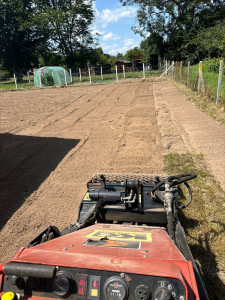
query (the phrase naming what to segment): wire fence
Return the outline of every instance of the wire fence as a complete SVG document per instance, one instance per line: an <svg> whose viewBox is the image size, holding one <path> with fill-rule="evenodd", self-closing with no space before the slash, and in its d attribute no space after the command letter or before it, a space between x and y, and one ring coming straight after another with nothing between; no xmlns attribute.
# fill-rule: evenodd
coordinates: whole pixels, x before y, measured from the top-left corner
<svg viewBox="0 0 225 300"><path fill-rule="evenodd" d="M159 76L164 72L165 66L160 67L158 70L152 70L147 64L143 64L143 66L141 70L132 71L131 68L126 68L124 65L119 67L115 66L115 70L106 70L100 66L96 71L96 68L89 68L83 69L79 68L78 72L73 72L69 68L68 72L70 75L70 80L64 80L63 85L74 85L76 86L88 84L92 85L95 84L104 84L114 82L118 83L119 81L128 79L133 78L148 78L154 76ZM28 72L25 76L16 76L14 73L13 77L1 75L0 72L0 89L12 90L15 89L29 89L34 88L34 79L35 73ZM47 87L54 86L54 75L52 80L45 80L45 78L39 75L40 83L36 87L42 88Z"/></svg>
<svg viewBox="0 0 225 300"><path fill-rule="evenodd" d="M172 76L174 80L180 82L195 91L214 100L217 104L222 101L225 105L225 72L223 66L223 61L220 61L219 66L214 68L214 72L207 70L205 61L201 62L197 65L191 66L189 61L185 66L181 60L181 62L170 62L166 61L158 70L152 70L148 65L143 63L142 69L134 71L124 65L116 66L114 70L108 69L108 70L101 66L97 68L91 67L84 69L79 68L77 72L71 72L71 69L69 70L70 80L68 80L62 85L72 85L76 86L83 85L104 84L114 82L119 83L120 81L132 78L149 78L154 76L158 77L167 76ZM34 82L34 78L35 74L30 72L22 76L15 76L11 77L8 73L0 71L0 89L10 90L19 89L30 89L35 87ZM48 86L54 86L54 80L45 80L40 77L41 84L37 87L42 88Z"/></svg>
<svg viewBox="0 0 225 300"><path fill-rule="evenodd" d="M202 95L207 97L214 101L218 104L219 102L223 102L225 105L225 71L223 67L223 61L221 60L219 65L215 67L213 71L208 70L207 61L205 62L200 61L198 65L191 66L189 61L185 66L182 62L174 62L168 63L168 67L166 71L162 75L173 76L174 80L183 84Z"/></svg>
<svg viewBox="0 0 225 300"><path fill-rule="evenodd" d="M29 73L25 76L17 76L14 74L12 78L9 74L3 72L1 76L0 77L0 89L8 90L21 89L30 89L34 87L34 75L33 73Z"/></svg>

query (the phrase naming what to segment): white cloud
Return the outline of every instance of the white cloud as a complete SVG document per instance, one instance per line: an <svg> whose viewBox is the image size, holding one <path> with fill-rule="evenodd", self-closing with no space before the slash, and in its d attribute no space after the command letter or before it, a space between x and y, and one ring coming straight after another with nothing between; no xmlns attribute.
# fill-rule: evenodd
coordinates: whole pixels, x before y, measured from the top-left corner
<svg viewBox="0 0 225 300"><path fill-rule="evenodd" d="M105 32L104 30L99 30L95 24L91 26L91 31L93 35L100 35L100 36L106 33Z"/></svg>
<svg viewBox="0 0 225 300"><path fill-rule="evenodd" d="M120 36L116 35L118 34L114 34L111 32L103 36L102 40L104 41L109 40L116 40L120 39Z"/></svg>
<svg viewBox="0 0 225 300"><path fill-rule="evenodd" d="M123 18L132 18L136 16L136 8L132 7L120 7L122 8L117 8L113 10L107 9L103 9L102 12L97 11L97 9L95 10L96 12L96 21L101 23L102 28L104 28L109 24L107 23L116 22Z"/></svg>
<svg viewBox="0 0 225 300"><path fill-rule="evenodd" d="M109 54L112 55L116 55L117 53L121 53L125 54L128 50L139 46L135 41L134 39L125 39L123 42L122 40L120 44L116 44L108 45L104 43L101 45L103 49L104 52Z"/></svg>
<svg viewBox="0 0 225 300"><path fill-rule="evenodd" d="M135 42L134 39L125 39L124 42L124 47L132 47L132 48L136 46L134 46Z"/></svg>

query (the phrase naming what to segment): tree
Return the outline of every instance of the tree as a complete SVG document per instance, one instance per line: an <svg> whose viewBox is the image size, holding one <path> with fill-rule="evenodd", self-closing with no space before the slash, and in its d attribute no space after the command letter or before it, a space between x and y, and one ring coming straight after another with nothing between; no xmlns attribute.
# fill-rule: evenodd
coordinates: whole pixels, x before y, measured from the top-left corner
<svg viewBox="0 0 225 300"><path fill-rule="evenodd" d="M149 63L150 61L150 56L153 55L157 55L162 59L164 58L165 52L165 45L162 36L161 36L157 33L152 33L151 35L141 42L140 47L140 48L145 54L148 60Z"/></svg>
<svg viewBox="0 0 225 300"><path fill-rule="evenodd" d="M220 23L219 22L216 26L204 29L203 29L196 34L193 38L191 38L184 43L183 48L183 58L187 60L190 60L197 63L199 60L199 58L214 58L221 57L222 55L222 42L225 31L224 22ZM185 56L186 52L189 55Z"/></svg>
<svg viewBox="0 0 225 300"><path fill-rule="evenodd" d="M46 43L46 34L47 30L45 26L41 27L39 23L34 23L33 16L35 9L31 0L23 0L19 1L15 0L7 1L0 0L0 41L1 39L0 48L0 64L2 68L13 73L21 74L31 68L38 65L39 54L41 53Z"/></svg>
<svg viewBox="0 0 225 300"><path fill-rule="evenodd" d="M166 0L168 1L160 0L119 0L125 5L129 5L138 4L139 7L137 15L139 23L139 27L133 29L143 35L147 32L152 34L155 33L161 36L164 40L164 47L166 54L166 58L173 60L181 60L183 57L188 58L189 53L192 53L192 47L195 48L195 45L190 43L196 37L201 30L216 26L221 20L224 20L225 8L224 0L205 0L207 1L196 0L192 1L188 0ZM184 46L189 43L189 48Z"/></svg>
<svg viewBox="0 0 225 300"><path fill-rule="evenodd" d="M126 59L131 61L133 59L131 58L135 56L139 56L143 57L143 60L145 56L143 51L137 47L135 47L127 51L125 55Z"/></svg>
<svg viewBox="0 0 225 300"><path fill-rule="evenodd" d="M36 0L36 4L39 12L38 17L40 19L45 23L48 22L49 29L51 33L50 43L52 50L57 50L65 59L66 64L69 66L73 66L77 59L77 52L87 52L93 46L94 40L91 34L90 26L94 20L94 14L92 1L72 0Z"/></svg>

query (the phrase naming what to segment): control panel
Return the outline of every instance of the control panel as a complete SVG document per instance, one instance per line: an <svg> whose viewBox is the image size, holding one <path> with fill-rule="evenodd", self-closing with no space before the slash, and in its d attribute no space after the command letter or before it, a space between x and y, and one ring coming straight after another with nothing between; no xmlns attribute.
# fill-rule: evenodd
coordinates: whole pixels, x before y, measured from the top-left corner
<svg viewBox="0 0 225 300"><path fill-rule="evenodd" d="M3 292L13 292L20 295L46 297L59 299L59 298L71 300L83 300L81 299L98 300L102 299L109 300L179 300L186 300L186 288L180 280L173 278L167 278L124 273L118 273L106 271L91 270L57 267L57 271L53 278L40 278L12 275L5 276L3 284Z"/></svg>

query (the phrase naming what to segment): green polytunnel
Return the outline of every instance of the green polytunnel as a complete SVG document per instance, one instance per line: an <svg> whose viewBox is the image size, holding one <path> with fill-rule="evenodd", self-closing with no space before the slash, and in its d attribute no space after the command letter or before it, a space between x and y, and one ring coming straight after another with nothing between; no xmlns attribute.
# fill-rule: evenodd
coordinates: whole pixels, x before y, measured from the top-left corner
<svg viewBox="0 0 225 300"><path fill-rule="evenodd" d="M34 79L34 85L38 87L52 86L59 85L64 85L69 84L71 83L71 79L69 73L64 68L56 66L46 66L41 68L40 68L35 72Z"/></svg>

